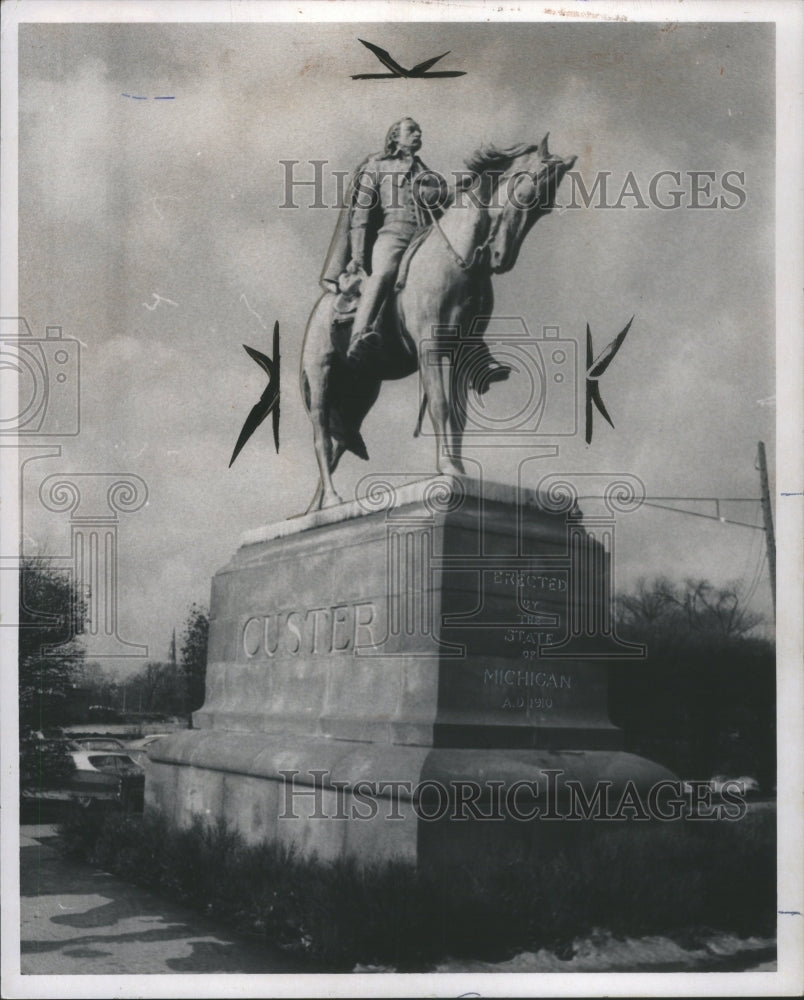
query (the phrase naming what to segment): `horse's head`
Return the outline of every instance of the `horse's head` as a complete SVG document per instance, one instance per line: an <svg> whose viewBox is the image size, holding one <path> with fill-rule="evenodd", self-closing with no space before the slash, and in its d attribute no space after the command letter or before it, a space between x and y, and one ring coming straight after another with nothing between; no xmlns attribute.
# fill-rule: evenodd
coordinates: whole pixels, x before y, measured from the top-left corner
<svg viewBox="0 0 804 1000"><path fill-rule="evenodd" d="M489 209L493 218L488 244L490 252L490 267L493 273L504 273L514 266L522 243L533 224L542 216L552 211L558 187L565 174L575 163L576 157L563 158L549 152L547 134L540 143L495 152L502 156L506 155L507 165L502 167L494 198Z"/></svg>

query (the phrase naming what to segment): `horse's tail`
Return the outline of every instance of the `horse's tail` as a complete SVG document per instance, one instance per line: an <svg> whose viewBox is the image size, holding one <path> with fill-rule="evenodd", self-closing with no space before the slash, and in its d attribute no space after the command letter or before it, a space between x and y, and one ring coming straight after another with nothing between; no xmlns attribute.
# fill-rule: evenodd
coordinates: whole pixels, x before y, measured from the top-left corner
<svg viewBox="0 0 804 1000"><path fill-rule="evenodd" d="M329 431L332 438L343 446L346 450L350 451L362 460L368 461L369 457L368 451L359 429L359 423L356 427L354 421L362 421L362 414L354 414L344 413L339 407L333 407L329 414ZM309 382L306 372L302 372L302 389L305 406L308 412L310 411L311 397Z"/></svg>
<svg viewBox="0 0 804 1000"><path fill-rule="evenodd" d="M340 443L346 450L351 452L364 461L368 461L369 455L365 443L359 430L355 427L345 423L341 414L333 410L330 414L330 434L332 439Z"/></svg>
<svg viewBox="0 0 804 1000"><path fill-rule="evenodd" d="M344 440L345 447L359 458L368 462L369 455L364 441L359 431L355 430Z"/></svg>

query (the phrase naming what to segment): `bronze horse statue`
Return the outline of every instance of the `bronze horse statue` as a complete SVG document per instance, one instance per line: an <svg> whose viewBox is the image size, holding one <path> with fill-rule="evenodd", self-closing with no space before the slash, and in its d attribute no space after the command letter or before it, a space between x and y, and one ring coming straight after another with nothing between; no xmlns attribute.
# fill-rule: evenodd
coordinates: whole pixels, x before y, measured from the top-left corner
<svg viewBox="0 0 804 1000"><path fill-rule="evenodd" d="M429 413L437 441L437 470L443 474L464 475L460 447L466 417L461 408L454 405L454 374L447 360L420 364L421 343L438 343L438 328L481 331L493 308L492 275L509 271L515 264L523 241L537 219L553 210L558 185L576 160L550 154L546 135L541 142L500 149L493 146L480 147L467 162L471 182L455 188L440 221L433 214L431 227L411 248L404 284L384 309L381 323L382 349L366 368L350 366L345 359L350 333L349 324L334 322L337 294L328 291L319 299L309 319L302 351L301 376L303 399L313 425L315 449L321 477L309 510L316 510L342 502L333 485L332 474L346 449L364 459L369 458L359 429L379 394L382 381L407 377L420 368Z"/></svg>

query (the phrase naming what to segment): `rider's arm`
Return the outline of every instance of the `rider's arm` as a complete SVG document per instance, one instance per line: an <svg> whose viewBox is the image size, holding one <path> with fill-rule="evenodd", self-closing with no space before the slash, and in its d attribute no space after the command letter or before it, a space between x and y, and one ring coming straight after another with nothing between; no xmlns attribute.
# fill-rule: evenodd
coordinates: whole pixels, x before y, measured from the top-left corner
<svg viewBox="0 0 804 1000"><path fill-rule="evenodd" d="M350 242L352 262L361 267L365 268L365 249L366 229L369 223L371 211L379 202L379 190L377 177L373 171L365 169L359 174L355 184L355 191L350 220Z"/></svg>
<svg viewBox="0 0 804 1000"><path fill-rule="evenodd" d="M350 258L349 270L354 270L358 268L365 270L365 252L366 230L366 226L357 226L350 229Z"/></svg>

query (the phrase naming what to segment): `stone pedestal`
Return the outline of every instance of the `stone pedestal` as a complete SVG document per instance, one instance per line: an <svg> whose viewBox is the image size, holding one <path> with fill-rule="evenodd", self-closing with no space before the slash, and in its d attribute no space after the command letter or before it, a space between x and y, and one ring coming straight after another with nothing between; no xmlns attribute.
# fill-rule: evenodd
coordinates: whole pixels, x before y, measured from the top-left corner
<svg viewBox="0 0 804 1000"><path fill-rule="evenodd" d="M641 791L670 774L655 764L622 752L621 734L608 719L605 657L617 651L609 616L609 567L605 548L587 532L579 512L557 513L545 508L538 496L502 487L440 477L391 491L374 491L370 497L248 533L233 559L213 579L206 698L191 730L160 742L152 752L145 804L184 825L195 815L227 818L250 841L279 840L328 859L349 853L367 861L401 857L418 863L446 864L492 838L507 855L511 843L547 836L521 817L538 799L549 808L551 780L555 808L568 779L589 788L604 780L617 792L631 781ZM530 799L505 799L514 785ZM503 822L493 816L499 798Z"/></svg>

